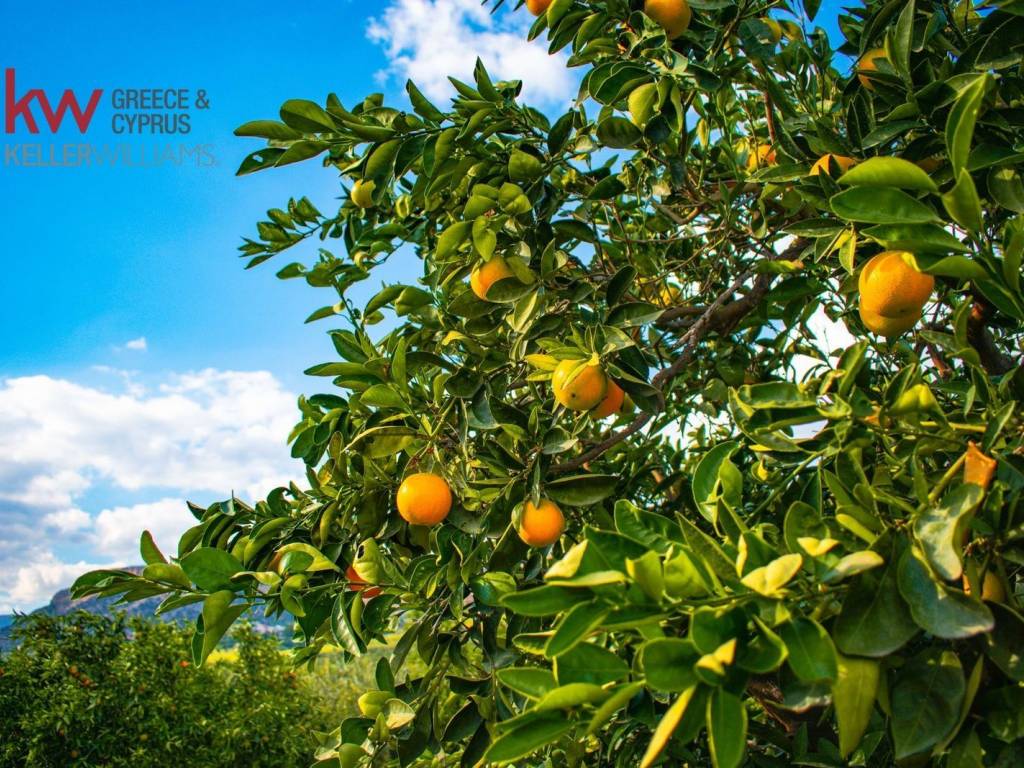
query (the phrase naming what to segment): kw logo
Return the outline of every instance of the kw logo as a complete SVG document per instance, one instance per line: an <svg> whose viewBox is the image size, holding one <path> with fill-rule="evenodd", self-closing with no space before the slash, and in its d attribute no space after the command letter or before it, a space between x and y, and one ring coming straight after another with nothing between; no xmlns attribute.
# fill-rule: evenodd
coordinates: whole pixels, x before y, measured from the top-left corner
<svg viewBox="0 0 1024 768"><path fill-rule="evenodd" d="M52 133L56 133L61 126L66 112L70 110L80 133L84 134L87 130L103 93L102 89L94 89L84 110L82 108L75 93L69 89L64 91L55 110L51 105L46 93L41 89L30 89L19 99L16 94L14 68L7 68L5 72L5 133L15 133L18 117L22 119L29 132L33 134L40 132L32 106L33 101L38 101L44 117Z"/></svg>

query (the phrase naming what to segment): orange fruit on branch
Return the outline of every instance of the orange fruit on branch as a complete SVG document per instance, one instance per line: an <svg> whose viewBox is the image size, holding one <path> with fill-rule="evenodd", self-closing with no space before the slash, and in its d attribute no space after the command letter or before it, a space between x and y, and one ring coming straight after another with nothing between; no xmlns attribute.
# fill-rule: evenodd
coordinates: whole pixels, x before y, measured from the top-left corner
<svg viewBox="0 0 1024 768"><path fill-rule="evenodd" d="M830 176L830 159L839 168L841 173L844 173L857 164L857 160L850 157L827 153L820 158L812 165L808 175L815 176L824 173Z"/></svg>
<svg viewBox="0 0 1024 768"><path fill-rule="evenodd" d="M522 541L532 547L546 547L558 540L564 531L565 527L565 518L559 506L551 500L543 499L535 506L531 500L526 500L521 514L516 524L517 532Z"/></svg>
<svg viewBox="0 0 1024 768"><path fill-rule="evenodd" d="M553 0L526 0L526 7L531 14L535 16L539 16L547 11Z"/></svg>
<svg viewBox="0 0 1024 768"><path fill-rule="evenodd" d="M555 368L552 378L552 387L555 400L570 410L581 411L588 411L597 406L605 397L608 387L608 378L600 366L591 364L583 365L581 360L564 360Z"/></svg>
<svg viewBox="0 0 1024 768"><path fill-rule="evenodd" d="M760 168L770 166L776 164L776 154L773 148L769 145L761 144L752 149L748 155L747 162L747 168L748 172L754 172Z"/></svg>
<svg viewBox="0 0 1024 768"><path fill-rule="evenodd" d="M644 13L664 29L669 39L674 39L685 32L691 22L691 10L686 0L645 0L644 7Z"/></svg>
<svg viewBox="0 0 1024 768"><path fill-rule="evenodd" d="M470 285L473 292L479 299L486 301L488 292L494 283L513 276L513 272L506 261L500 257L495 257L473 269L470 278Z"/></svg>
<svg viewBox="0 0 1024 768"><path fill-rule="evenodd" d="M452 494L447 481L439 475L431 473L415 473L405 478L398 489L396 501L400 516L411 524L429 526L438 524L446 518L452 505Z"/></svg>
<svg viewBox="0 0 1024 768"><path fill-rule="evenodd" d="M607 388L605 396L595 408L591 411L591 415L598 419L602 419L613 414L617 414L622 410L625 398L625 394L623 390L616 382L609 378L607 381Z"/></svg>
<svg viewBox="0 0 1024 768"><path fill-rule="evenodd" d="M870 73L878 72L878 61L883 60L888 61L884 48L874 48L865 52L858 62L857 67L857 76L863 87L869 90L874 90L874 86L873 79Z"/></svg>
<svg viewBox="0 0 1024 768"><path fill-rule="evenodd" d="M920 272L907 261L913 255L904 251L886 251L871 258L861 271L858 282L860 294L859 305L860 316L866 327L874 333L890 338L898 336L913 327L922 315L922 310L934 288L934 277Z"/></svg>
<svg viewBox="0 0 1024 768"><path fill-rule="evenodd" d="M345 575L349 582L348 589L354 591L360 591L362 597L369 598L375 597L381 593L380 587L366 587L367 582L358 574L353 565L348 565Z"/></svg>

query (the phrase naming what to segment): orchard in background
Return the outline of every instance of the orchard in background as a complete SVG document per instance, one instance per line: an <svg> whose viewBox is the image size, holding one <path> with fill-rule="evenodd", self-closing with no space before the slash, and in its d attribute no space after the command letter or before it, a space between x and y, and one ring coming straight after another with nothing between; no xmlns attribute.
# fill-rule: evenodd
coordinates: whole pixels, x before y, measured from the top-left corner
<svg viewBox="0 0 1024 768"><path fill-rule="evenodd" d="M193 510L198 521L168 558L144 535L145 574L100 570L79 579L75 594L167 595L166 607L204 601L191 650L200 664L234 620L249 609L294 615L303 643L298 664L332 643L357 656L373 641L395 640L390 659L360 699L361 717L347 719L322 743L317 765L740 766L940 765L955 767L1024 765L1024 626L1018 592L1024 530L1021 394L1024 113L1024 2L870 2L840 13L841 49L812 25L819 5L751 0L531 0L533 44L564 52L582 83L573 109L550 117L519 101L520 82L494 82L481 62L447 109L407 84L411 112L371 95L360 103L286 101L279 119L246 123L236 133L268 140L242 162L241 174L316 158L350 190L340 208L323 214L301 195L270 212L241 250L253 267L306 240L323 243L318 260L282 265L278 276L325 289L331 296L308 320L328 323L338 357L309 369L329 386L302 401L291 452L307 464L308 488L279 488L253 507L234 499ZM350 290L390 261L406 276L357 307ZM855 343L832 349L821 330L845 325ZM407 678L405 661L419 656L427 671Z"/></svg>

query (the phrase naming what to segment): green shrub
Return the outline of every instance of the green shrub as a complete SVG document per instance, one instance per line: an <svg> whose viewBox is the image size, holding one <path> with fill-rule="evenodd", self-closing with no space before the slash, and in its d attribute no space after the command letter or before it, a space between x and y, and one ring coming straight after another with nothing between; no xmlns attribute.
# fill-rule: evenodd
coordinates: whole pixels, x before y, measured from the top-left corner
<svg viewBox="0 0 1024 768"><path fill-rule="evenodd" d="M146 766L282 766L305 765L311 762L316 730L329 730L355 697L333 695L328 677L337 677L338 664L320 664L325 677L292 668L289 655L280 652L278 644L244 627L234 633L238 660L227 659L198 668L191 663L189 632L173 625L120 618L113 619L81 613L58 617L33 615L22 620L15 633L20 647L0 659L0 766L64 767L68 765L142 768Z"/></svg>

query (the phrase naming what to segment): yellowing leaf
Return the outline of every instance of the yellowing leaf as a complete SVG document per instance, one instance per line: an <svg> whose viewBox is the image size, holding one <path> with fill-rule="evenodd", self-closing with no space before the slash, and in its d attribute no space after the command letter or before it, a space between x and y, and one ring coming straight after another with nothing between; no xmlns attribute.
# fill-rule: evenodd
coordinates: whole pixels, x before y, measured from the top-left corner
<svg viewBox="0 0 1024 768"><path fill-rule="evenodd" d="M802 566L803 560L802 556L798 554L791 554L780 557L765 565L750 572L741 580L743 585L760 594L767 597L772 597L795 576Z"/></svg>
<svg viewBox="0 0 1024 768"><path fill-rule="evenodd" d="M818 557L828 552L840 543L839 541L828 537L820 539L813 537L799 537L797 540L799 545L809 555L813 557Z"/></svg>

